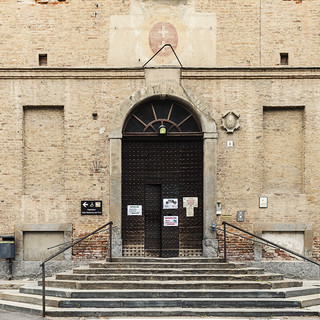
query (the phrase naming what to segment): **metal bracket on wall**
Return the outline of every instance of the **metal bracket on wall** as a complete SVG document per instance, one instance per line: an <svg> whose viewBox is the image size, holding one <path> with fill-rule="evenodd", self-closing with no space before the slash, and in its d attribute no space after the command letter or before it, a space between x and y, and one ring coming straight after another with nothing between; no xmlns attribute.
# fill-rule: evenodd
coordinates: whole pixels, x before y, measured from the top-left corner
<svg viewBox="0 0 320 320"><path fill-rule="evenodd" d="M166 44L164 45L149 59L142 67L143 68L156 56L166 47L170 47L174 54L182 69L183 67L176 53L171 44Z"/></svg>

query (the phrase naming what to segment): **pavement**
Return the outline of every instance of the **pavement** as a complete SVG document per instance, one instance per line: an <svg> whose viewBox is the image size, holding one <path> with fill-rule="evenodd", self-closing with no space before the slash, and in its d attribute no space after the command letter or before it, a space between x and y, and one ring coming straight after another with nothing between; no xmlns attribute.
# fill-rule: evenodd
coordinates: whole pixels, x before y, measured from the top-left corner
<svg viewBox="0 0 320 320"><path fill-rule="evenodd" d="M2 311L1 309L0 314L0 320L41 320L45 319L50 320L106 320L154 320L154 319L159 320L200 320L198 319L205 320L318 320L320 317L282 317L260 318L226 318L204 317L182 317L166 318L160 317L154 318L142 317L144 318L122 317L118 318L112 317L58 317L60 318L46 317L44 318L40 316L30 315L21 313Z"/></svg>

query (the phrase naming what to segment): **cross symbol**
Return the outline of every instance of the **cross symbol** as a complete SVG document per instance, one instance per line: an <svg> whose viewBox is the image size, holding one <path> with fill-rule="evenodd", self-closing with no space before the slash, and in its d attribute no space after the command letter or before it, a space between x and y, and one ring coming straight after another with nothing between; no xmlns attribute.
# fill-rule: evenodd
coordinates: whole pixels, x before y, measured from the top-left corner
<svg viewBox="0 0 320 320"><path fill-rule="evenodd" d="M169 44L175 49L177 46L178 40L178 36L176 28L170 23L168 22L163 22L163 21L155 24L150 31L149 36L149 43L151 50L155 53L160 49L164 47L164 45ZM161 51L160 56L169 56L172 52L166 48L165 49Z"/></svg>
<svg viewBox="0 0 320 320"><path fill-rule="evenodd" d="M167 32L168 33L170 32L168 31L167 31L164 25L163 25L160 32L160 30L157 32L160 33L162 36L162 38L165 38Z"/></svg>

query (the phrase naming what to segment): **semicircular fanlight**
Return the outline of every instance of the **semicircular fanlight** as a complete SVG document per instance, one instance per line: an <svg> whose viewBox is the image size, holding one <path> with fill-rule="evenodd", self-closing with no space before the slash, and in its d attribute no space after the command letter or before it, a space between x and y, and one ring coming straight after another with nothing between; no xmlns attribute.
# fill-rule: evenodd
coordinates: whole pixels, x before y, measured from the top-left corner
<svg viewBox="0 0 320 320"><path fill-rule="evenodd" d="M187 134L187 133L196 135L201 133L201 128L197 119L191 112L173 100L152 100L141 105L132 112L125 124L123 132L126 135L158 135L160 125L161 126L165 126L168 135L172 135Z"/></svg>

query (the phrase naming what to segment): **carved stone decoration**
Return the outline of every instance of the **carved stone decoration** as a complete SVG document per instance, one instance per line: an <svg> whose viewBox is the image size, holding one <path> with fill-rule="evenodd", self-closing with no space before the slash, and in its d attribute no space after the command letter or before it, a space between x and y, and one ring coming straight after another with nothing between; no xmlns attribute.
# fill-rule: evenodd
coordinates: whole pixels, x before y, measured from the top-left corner
<svg viewBox="0 0 320 320"><path fill-rule="evenodd" d="M222 116L222 124L221 126L229 133L234 133L232 132L240 127L239 119L240 115L237 114L232 111L228 111L225 115Z"/></svg>

